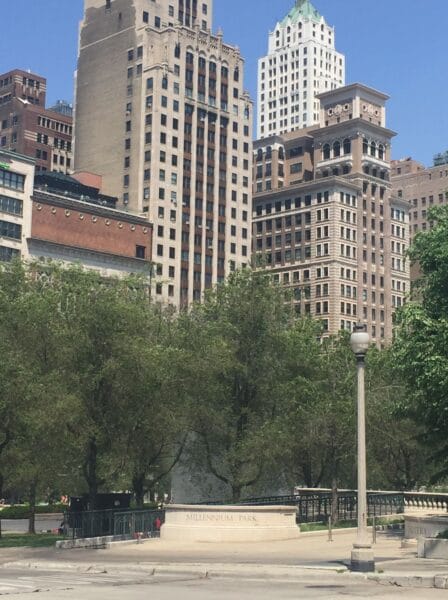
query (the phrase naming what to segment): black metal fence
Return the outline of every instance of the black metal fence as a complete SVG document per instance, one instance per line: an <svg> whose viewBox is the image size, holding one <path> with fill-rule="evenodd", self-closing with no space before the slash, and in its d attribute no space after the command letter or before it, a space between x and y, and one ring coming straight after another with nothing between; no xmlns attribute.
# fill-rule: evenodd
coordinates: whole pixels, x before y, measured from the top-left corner
<svg viewBox="0 0 448 600"><path fill-rule="evenodd" d="M119 536L123 539L160 537L160 528L165 519L165 510L142 510L120 510L84 511L80 512L69 511L64 514L64 534L71 539L111 536Z"/></svg>
<svg viewBox="0 0 448 600"><path fill-rule="evenodd" d="M304 491L300 494L246 499L238 504L260 506L269 505L297 506L297 523L327 522L332 513L332 507L333 499L330 491ZM405 509L405 498L403 493L386 493L368 492L368 517L375 517L399 514L403 514ZM357 520L357 493L353 491L338 492L337 503L337 518L341 521Z"/></svg>

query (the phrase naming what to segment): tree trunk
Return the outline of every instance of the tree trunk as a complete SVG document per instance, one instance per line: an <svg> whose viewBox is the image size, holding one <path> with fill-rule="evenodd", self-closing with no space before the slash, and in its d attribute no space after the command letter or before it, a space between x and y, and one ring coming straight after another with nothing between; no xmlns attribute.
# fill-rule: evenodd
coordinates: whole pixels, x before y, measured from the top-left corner
<svg viewBox="0 0 448 600"><path fill-rule="evenodd" d="M0 471L0 501L3 497L3 488L4 478L2 473ZM2 526L1 517L1 512L0 514L0 540L2 537L2 529L1 524Z"/></svg>
<svg viewBox="0 0 448 600"><path fill-rule="evenodd" d="M98 490L97 463L97 447L95 439L91 439L88 444L86 466L86 481L88 485L89 507L88 505L89 510L95 510L96 506Z"/></svg>
<svg viewBox="0 0 448 600"><path fill-rule="evenodd" d="M145 496L144 483L145 475L141 473L135 473L132 480L134 494L137 508L143 509L144 505L144 494Z"/></svg>
<svg viewBox="0 0 448 600"><path fill-rule="evenodd" d="M331 520L333 527L338 521L338 488L337 479L334 477L332 480L332 488L331 511Z"/></svg>
<svg viewBox="0 0 448 600"><path fill-rule="evenodd" d="M232 485L232 501L233 503L237 503L241 500L241 496L242 486L240 485Z"/></svg>
<svg viewBox="0 0 448 600"><path fill-rule="evenodd" d="M33 535L36 533L35 528L35 520L36 504L36 500L37 480L34 480L30 487L29 499L30 509L29 522L28 529L28 533Z"/></svg>

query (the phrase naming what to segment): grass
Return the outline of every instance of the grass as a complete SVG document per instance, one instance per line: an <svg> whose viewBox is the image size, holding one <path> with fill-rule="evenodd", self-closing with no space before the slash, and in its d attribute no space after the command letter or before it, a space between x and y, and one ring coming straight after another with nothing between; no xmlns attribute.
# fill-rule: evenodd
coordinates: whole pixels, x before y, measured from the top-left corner
<svg viewBox="0 0 448 600"><path fill-rule="evenodd" d="M56 541L63 539L63 537L56 534L38 534L34 535L26 534L14 534L4 533L0 539L0 548L27 547L39 548L40 547L50 547L54 545Z"/></svg>

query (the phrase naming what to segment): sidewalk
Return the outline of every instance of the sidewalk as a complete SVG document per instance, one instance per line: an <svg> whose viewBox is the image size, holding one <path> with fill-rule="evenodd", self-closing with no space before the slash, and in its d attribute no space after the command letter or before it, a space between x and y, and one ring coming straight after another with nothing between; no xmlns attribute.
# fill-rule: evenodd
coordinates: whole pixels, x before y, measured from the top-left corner
<svg viewBox="0 0 448 600"><path fill-rule="evenodd" d="M325 572L340 573L342 577L364 577L359 574L349 574L346 566L356 534L354 530L334 531L334 542L328 542L326 533L303 533L299 539L279 542L234 544L176 543L155 539L139 543L118 543L107 550L58 550L53 549L9 551L9 560L6 550L0 550L0 565L11 567L63 570L111 572L128 572L143 571L155 574L191 574L207 577L235 577L281 579L300 579L306 570L320 570L325 577ZM417 559L414 548L401 548L401 537L380 532L375 547L376 566L377 572L367 576L379 583L412 587L448 587L448 561Z"/></svg>

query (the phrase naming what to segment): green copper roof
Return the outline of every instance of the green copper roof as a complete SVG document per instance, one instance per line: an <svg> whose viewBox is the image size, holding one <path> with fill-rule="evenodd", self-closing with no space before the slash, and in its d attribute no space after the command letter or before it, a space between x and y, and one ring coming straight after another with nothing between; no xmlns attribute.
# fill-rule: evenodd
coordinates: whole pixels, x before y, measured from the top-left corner
<svg viewBox="0 0 448 600"><path fill-rule="evenodd" d="M297 0L295 5L288 14L283 21L282 24L286 24L289 19L293 22L297 22L301 19L309 19L318 22L320 21L321 17L320 13L318 12L309 0Z"/></svg>

